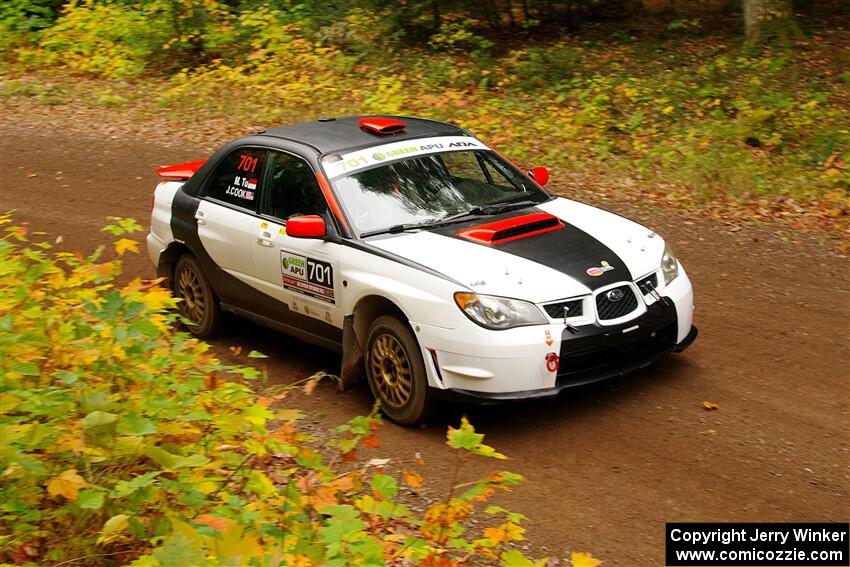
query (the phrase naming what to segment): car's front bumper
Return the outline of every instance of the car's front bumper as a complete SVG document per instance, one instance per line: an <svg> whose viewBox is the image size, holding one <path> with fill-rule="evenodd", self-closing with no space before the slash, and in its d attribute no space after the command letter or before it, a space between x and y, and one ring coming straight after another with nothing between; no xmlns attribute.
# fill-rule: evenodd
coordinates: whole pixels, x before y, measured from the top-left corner
<svg viewBox="0 0 850 567"><path fill-rule="evenodd" d="M641 369L672 352L681 352L695 340L698 331L693 325L693 293L687 276L683 273L662 290L658 300L649 297L639 316L616 325L595 323L573 326L554 324L495 331L477 328L447 330L413 323L425 355L430 384L438 397L471 400L487 403L554 396L567 389L624 375Z"/></svg>
<svg viewBox="0 0 850 567"><path fill-rule="evenodd" d="M698 329L693 325L690 332L682 343L661 345L657 348L648 350L633 358L595 368L585 369L571 379L559 377L554 387L522 391L500 392L482 392L457 388L439 389L433 389L434 394L438 397L446 400L482 404L493 404L525 400L553 398L557 396L567 389L586 385L623 376L647 367L671 352L682 352L697 338Z"/></svg>

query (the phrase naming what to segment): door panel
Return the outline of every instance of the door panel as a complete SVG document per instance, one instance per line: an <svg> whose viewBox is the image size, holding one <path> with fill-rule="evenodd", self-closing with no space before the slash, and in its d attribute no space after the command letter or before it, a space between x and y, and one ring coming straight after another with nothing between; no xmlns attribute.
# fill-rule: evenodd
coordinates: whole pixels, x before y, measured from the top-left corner
<svg viewBox="0 0 850 567"><path fill-rule="evenodd" d="M263 292L286 303L292 311L340 328L343 323L343 314L339 306L342 278L339 269L340 245L317 239L292 238L286 235L283 223L264 220L257 229L257 243L253 248L254 272L258 279L258 284Z"/></svg>
<svg viewBox="0 0 850 567"><path fill-rule="evenodd" d="M195 214L199 238L203 246L216 265L240 279L248 281L253 268L251 256L248 252L255 244L257 219L251 215L207 200L202 199Z"/></svg>
<svg viewBox="0 0 850 567"><path fill-rule="evenodd" d="M293 238L285 234L286 219L301 215L327 215L328 207L313 170L304 159L289 152L270 150L258 209L265 217L259 224L254 249L254 273L260 281L264 292L287 303L292 311L336 327L342 328L342 314L338 304L341 287L338 259L341 246L318 239Z"/></svg>

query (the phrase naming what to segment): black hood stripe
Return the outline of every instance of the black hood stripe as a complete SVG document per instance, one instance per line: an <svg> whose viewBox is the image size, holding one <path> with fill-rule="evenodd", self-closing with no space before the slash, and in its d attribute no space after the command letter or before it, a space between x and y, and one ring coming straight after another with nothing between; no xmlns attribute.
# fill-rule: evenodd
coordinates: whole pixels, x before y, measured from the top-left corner
<svg viewBox="0 0 850 567"><path fill-rule="evenodd" d="M632 281L633 277L624 261L608 247L590 234L562 220L566 226L562 229L546 232L494 245L480 243L458 236L458 232L478 225L539 211L535 208L496 216L484 220L480 218L472 221L435 229L433 232L496 249L537 263L558 271L578 281L592 290L620 281ZM598 267L600 275L592 276L587 271Z"/></svg>

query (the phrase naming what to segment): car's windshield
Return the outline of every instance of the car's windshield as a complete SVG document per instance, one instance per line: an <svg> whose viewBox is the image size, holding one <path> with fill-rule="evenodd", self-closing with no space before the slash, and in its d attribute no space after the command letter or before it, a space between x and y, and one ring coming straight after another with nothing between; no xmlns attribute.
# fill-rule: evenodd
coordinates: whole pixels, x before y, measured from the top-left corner
<svg viewBox="0 0 850 567"><path fill-rule="evenodd" d="M491 150L474 149L431 153L362 169L333 179L336 192L358 233L364 235L403 225L413 225L437 221L486 207L509 203L539 203L551 198L523 174Z"/></svg>

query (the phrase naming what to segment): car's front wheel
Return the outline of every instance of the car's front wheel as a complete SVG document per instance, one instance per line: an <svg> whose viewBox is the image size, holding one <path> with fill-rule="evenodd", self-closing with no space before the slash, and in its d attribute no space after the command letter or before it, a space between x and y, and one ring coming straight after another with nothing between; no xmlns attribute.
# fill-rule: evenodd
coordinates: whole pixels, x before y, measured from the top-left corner
<svg viewBox="0 0 850 567"><path fill-rule="evenodd" d="M367 342L366 367L369 386L383 413L394 422L404 425L412 425L425 419L430 412L431 404L424 362L417 341L406 324L392 316L381 316L374 321L370 328Z"/></svg>
<svg viewBox="0 0 850 567"><path fill-rule="evenodd" d="M178 305L181 315L190 322L187 325L188 329L193 335L203 338L208 337L216 331L220 321L220 312L218 303L211 288L205 278L196 259L191 254L186 254L180 257L175 267L174 278L174 294L181 300Z"/></svg>

